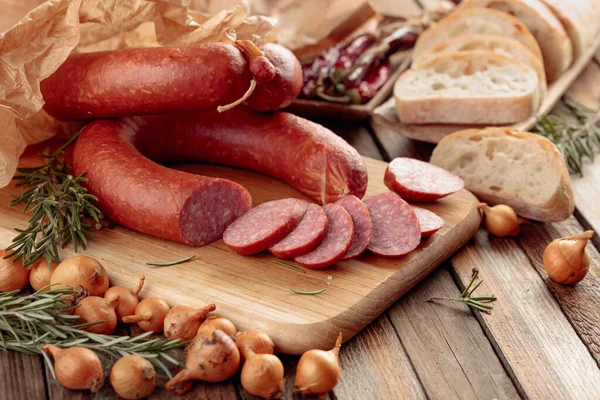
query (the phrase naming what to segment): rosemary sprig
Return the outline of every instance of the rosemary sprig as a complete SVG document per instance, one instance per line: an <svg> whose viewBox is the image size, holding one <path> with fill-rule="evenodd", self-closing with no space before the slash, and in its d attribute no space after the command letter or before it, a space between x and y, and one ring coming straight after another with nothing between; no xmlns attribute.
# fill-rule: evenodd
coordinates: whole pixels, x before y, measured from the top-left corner
<svg viewBox="0 0 600 400"><path fill-rule="evenodd" d="M536 126L533 131L546 137L557 145L570 171L583 177L583 159L587 158L593 162L596 153L600 151L600 128L598 124L600 121L600 110L592 110L565 96L564 103L565 107L557 111L555 115L538 116Z"/></svg>
<svg viewBox="0 0 600 400"><path fill-rule="evenodd" d="M53 289L43 293L39 291L29 295L22 295L17 291L9 292L0 294L0 350L6 351L11 350L27 354L39 354L43 355L53 375L54 373L52 363L42 350L44 345L51 344L64 348L74 346L86 347L115 359L131 354L139 355L146 358L166 375L172 377L163 360L178 366L180 362L167 353L171 350L186 346L189 342L156 338L149 338L154 332L148 332L136 337L106 335L90 333L81 329L85 324L81 324L79 317L68 313L73 307L68 300L77 292L65 289Z"/></svg>
<svg viewBox="0 0 600 400"><path fill-rule="evenodd" d="M30 168L18 168L18 174L13 178L20 181L16 186L24 189L23 193L10 203L10 207L24 204L23 214L28 211L32 213L26 229L15 228L17 235L6 249L9 253L5 258L16 256L16 260L22 260L24 266L32 265L44 256L49 264L52 259L59 263L58 247L64 248L69 242L73 243L74 252L80 247L85 249L87 245L86 236L92 236L89 224L85 222L84 218L89 215L97 222L100 211L92 202L97 201L96 197L88 193L81 183L88 181L82 176L72 176L67 171L71 168L62 157L66 148L73 144L79 134L77 134L53 154L49 156L44 156L47 160L44 165Z"/></svg>
<svg viewBox="0 0 600 400"><path fill-rule="evenodd" d="M163 267L176 265L184 263L193 260L196 256L197 255L193 255L188 257L172 261L162 262L146 262L146 265L158 267Z"/></svg>
<svg viewBox="0 0 600 400"><path fill-rule="evenodd" d="M488 304L486 304L497 300L496 296L482 296L474 297L473 294L478 287L484 282L481 279L478 283L474 284L479 272L477 268L473 268L472 275L470 282L460 295L456 298L440 297L432 297L427 300L428 302L437 301L435 300L454 301L464 303L479 310L490 314L494 307Z"/></svg>

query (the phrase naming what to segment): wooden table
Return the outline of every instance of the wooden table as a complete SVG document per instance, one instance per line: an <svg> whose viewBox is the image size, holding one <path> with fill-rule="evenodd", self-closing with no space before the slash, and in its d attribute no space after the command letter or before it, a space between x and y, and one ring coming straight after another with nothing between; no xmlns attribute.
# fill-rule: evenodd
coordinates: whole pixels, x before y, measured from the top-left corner
<svg viewBox="0 0 600 400"><path fill-rule="evenodd" d="M342 378L329 399L513 399L518 397L537 399L600 399L600 237L596 236L587 250L591 260L590 270L586 279L576 286L562 286L549 280L541 262L543 250L552 239L581 232L589 228L600 232L600 160L586 166L584 178L572 176L576 197L577 210L572 218L560 223L527 225L517 239L494 238L482 230L446 263L343 347L341 354ZM108 383L100 393L75 392L62 388L45 369L41 358L13 353L0 353L0 400L77 399L118 399ZM433 147L397 136L378 135L368 124L329 123L329 126L365 155L387 161L394 157L405 156L427 159ZM425 302L431 296L457 297L468 281L475 266L484 282L479 292L498 296L492 315L483 314L460 304L442 304ZM600 51L572 88L569 94L590 107L600 108ZM196 384L187 399L252 399L235 380L222 384ZM287 376L286 399L291 399L297 357L283 356ZM180 397L165 391L161 386L150 399L175 399Z"/></svg>

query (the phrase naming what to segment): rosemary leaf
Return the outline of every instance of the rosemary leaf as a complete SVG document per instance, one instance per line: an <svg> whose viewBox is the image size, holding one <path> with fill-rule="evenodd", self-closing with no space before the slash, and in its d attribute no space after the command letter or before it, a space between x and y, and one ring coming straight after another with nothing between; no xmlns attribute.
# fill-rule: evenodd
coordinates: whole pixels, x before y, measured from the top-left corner
<svg viewBox="0 0 600 400"><path fill-rule="evenodd" d="M429 302L442 300L443 301L453 301L463 303L486 313L491 314L493 307L492 305L488 304L497 300L496 296L483 296L473 297L473 294L483 282L483 280L479 280L479 282L475 283L479 272L477 268L473 268L471 279L468 284L458 297L454 298L448 297L432 297L427 300Z"/></svg>
<svg viewBox="0 0 600 400"><path fill-rule="evenodd" d="M146 265L161 267L171 266L181 264L190 261L196 257L196 255L193 255L188 257L177 260L165 262L146 262Z"/></svg>
<svg viewBox="0 0 600 400"><path fill-rule="evenodd" d="M299 290L291 288L288 288L290 291L296 294L305 295L316 295L324 292L325 290L326 292L326 288L318 289L320 290L311 291L307 291Z"/></svg>
<svg viewBox="0 0 600 400"><path fill-rule="evenodd" d="M278 260L272 260L272 262L286 267L296 271L298 272L305 273L305 271L300 268L285 262Z"/></svg>

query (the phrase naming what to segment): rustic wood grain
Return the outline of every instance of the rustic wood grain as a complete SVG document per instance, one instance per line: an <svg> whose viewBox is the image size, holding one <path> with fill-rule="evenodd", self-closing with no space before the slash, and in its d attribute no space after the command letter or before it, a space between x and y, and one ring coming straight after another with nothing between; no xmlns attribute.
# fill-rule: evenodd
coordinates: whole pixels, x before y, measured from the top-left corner
<svg viewBox="0 0 600 400"><path fill-rule="evenodd" d="M41 356L30 356L15 352L4 352L0 351L0 399L13 400L28 400L47 399L44 377L44 370Z"/></svg>
<svg viewBox="0 0 600 400"><path fill-rule="evenodd" d="M336 398L341 399L423 399L427 398L412 368L411 363L392 325L385 314L363 330L359 335L343 346L340 356L340 360L343 372L339 384L334 390Z"/></svg>
<svg viewBox="0 0 600 400"><path fill-rule="evenodd" d="M563 223L525 225L518 240L533 266L538 272L576 331L581 339L585 344L599 367L600 365L600 255L594 246L589 245L586 250L590 260L590 269L585 279L577 285L562 285L551 280L545 271L542 260L544 249L551 240L561 237L578 234L584 230L573 216Z"/></svg>
<svg viewBox="0 0 600 400"><path fill-rule="evenodd" d="M498 358L476 319L466 305L450 302L426 302L430 298L435 296L446 297L458 297L460 292L447 269L442 268L431 275L388 310L389 316L405 347L428 397L434 399L512 399L518 397L517 391Z"/></svg>
<svg viewBox="0 0 600 400"><path fill-rule="evenodd" d="M470 280L472 269L477 267L484 282L477 291L481 293L497 295L492 316L475 312L496 351L523 396L528 398L577 399L597 399L600 395L600 370L586 347L578 336L544 282L525 254L514 240L490 237L484 230L480 230L471 242L452 258L452 264L462 287Z"/></svg>

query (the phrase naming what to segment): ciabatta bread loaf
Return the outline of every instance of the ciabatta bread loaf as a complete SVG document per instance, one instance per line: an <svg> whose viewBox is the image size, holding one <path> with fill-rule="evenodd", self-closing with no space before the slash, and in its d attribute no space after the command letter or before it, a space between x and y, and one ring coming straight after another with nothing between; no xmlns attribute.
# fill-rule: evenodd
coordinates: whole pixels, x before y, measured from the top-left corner
<svg viewBox="0 0 600 400"><path fill-rule="evenodd" d="M575 59L579 58L585 51L591 47L594 42L600 35L600 0L544 0L545 4L553 11L563 25L570 37L573 43Z"/></svg>
<svg viewBox="0 0 600 400"><path fill-rule="evenodd" d="M493 34L508 37L518 40L542 59L542 54L537 42L526 26L515 17L504 12L492 9L484 8L466 8L468 9L455 10L448 16L437 23L420 35L413 50L413 60L418 61L422 54L439 43L447 39L468 34Z"/></svg>
<svg viewBox="0 0 600 400"><path fill-rule="evenodd" d="M491 205L508 204L520 215L526 218L542 221L563 221L574 211L574 198L568 171L560 151L552 142L540 135L515 131L509 128L487 128L482 130L472 129L456 132L445 137L434 150L430 162L456 174L464 180L466 188L482 201Z"/></svg>
<svg viewBox="0 0 600 400"><path fill-rule="evenodd" d="M520 42L514 39L509 38L497 35L475 34L469 34L449 39L438 44L426 52L421 57L421 62L429 57L439 54L463 51L479 50L490 51L512 57L532 67L538 75L541 98L545 96L547 88L544 66L541 60L531 51Z"/></svg>
<svg viewBox="0 0 600 400"><path fill-rule="evenodd" d="M571 65L573 58L573 52L571 40L561 23L551 10L540 0L464 0L457 9L463 9L477 7L486 7L506 12L516 17L525 24L537 41L541 49L546 73L549 82L556 79Z"/></svg>
<svg viewBox="0 0 600 400"><path fill-rule="evenodd" d="M510 124L526 119L534 113L539 103L538 77L533 69L511 57L487 51L466 51L454 53L445 53L433 56L419 63L416 69L411 69L400 76L394 87L394 94L398 116L403 123L490 124Z"/></svg>

